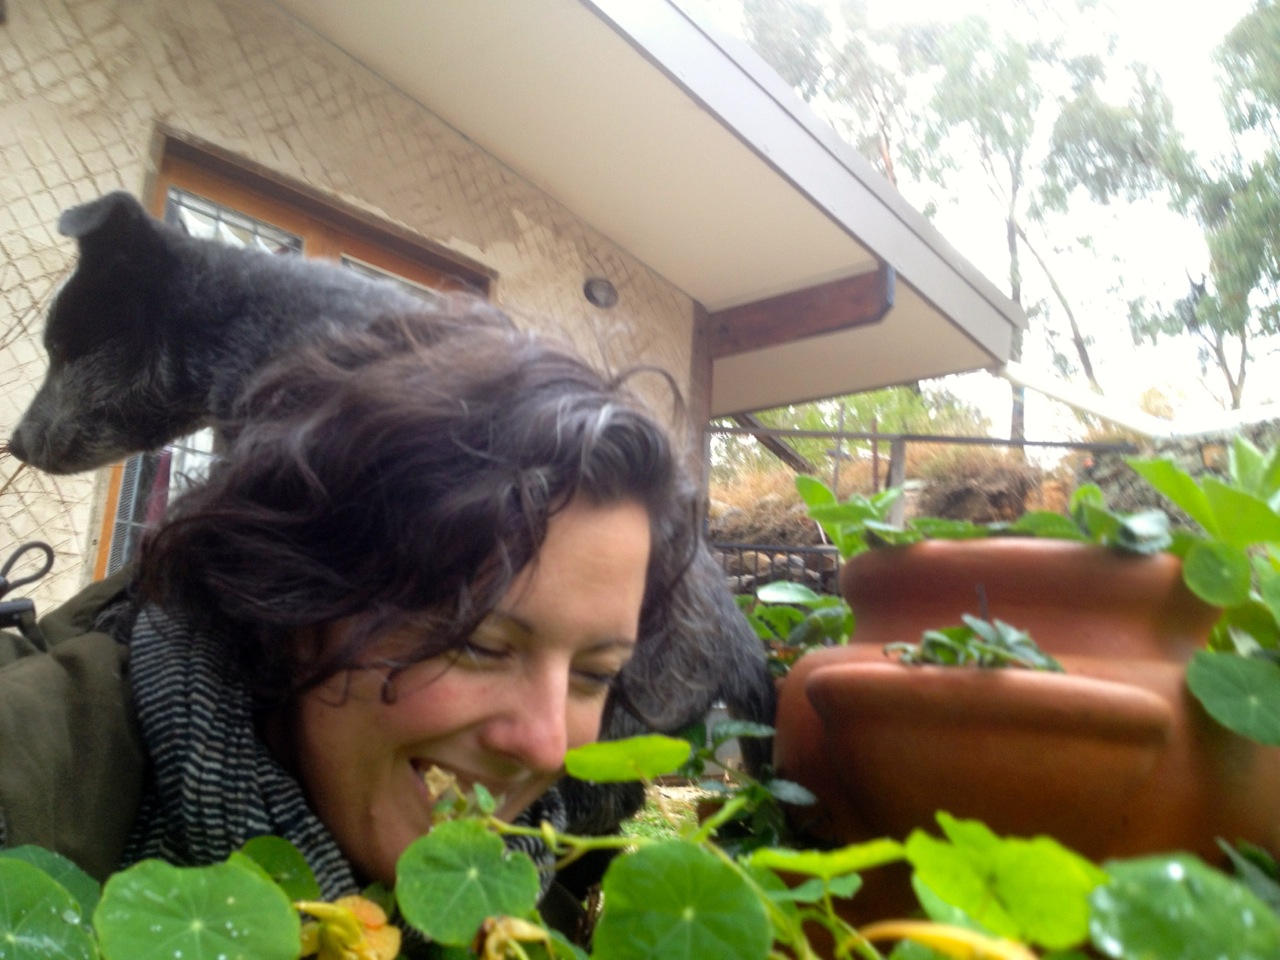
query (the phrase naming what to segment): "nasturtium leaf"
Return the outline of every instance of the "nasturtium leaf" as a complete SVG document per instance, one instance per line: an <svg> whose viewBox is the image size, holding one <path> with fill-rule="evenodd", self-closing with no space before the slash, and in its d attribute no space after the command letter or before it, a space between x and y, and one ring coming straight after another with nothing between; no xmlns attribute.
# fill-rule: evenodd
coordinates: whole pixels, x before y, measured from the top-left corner
<svg viewBox="0 0 1280 960"><path fill-rule="evenodd" d="M1088 538L1096 543L1111 545L1114 541L1121 524L1121 518L1110 511L1087 502L1083 502L1073 511L1073 516Z"/></svg>
<svg viewBox="0 0 1280 960"><path fill-rule="evenodd" d="M1168 516L1163 511L1151 510L1136 513L1122 518L1118 528L1113 532L1111 545L1133 553L1148 555L1158 553L1168 547L1172 540Z"/></svg>
<svg viewBox="0 0 1280 960"><path fill-rule="evenodd" d="M481 782L472 785L471 794L475 806L482 814L491 815L496 811L499 802Z"/></svg>
<svg viewBox="0 0 1280 960"><path fill-rule="evenodd" d="M1107 878L1096 866L1048 837L1000 838L978 821L960 820L941 812L938 816L947 842L916 830L908 839L905 850L919 881L943 901L957 907L988 932L1058 950L1074 946L1087 939L1088 894Z"/></svg>
<svg viewBox="0 0 1280 960"><path fill-rule="evenodd" d="M731 866L700 846L674 842L647 846L613 860L603 880L603 897L607 906L595 931L593 951L596 956L620 960L763 960L769 955L772 940L771 925L763 904L746 880Z"/></svg>
<svg viewBox="0 0 1280 960"><path fill-rule="evenodd" d="M821 645L832 645L845 643L853 631L854 621L852 611L846 604L834 598L826 598L823 605L815 605L811 612L804 616L786 635L786 643L790 646L807 647Z"/></svg>
<svg viewBox="0 0 1280 960"><path fill-rule="evenodd" d="M1080 541L1085 538L1074 521L1060 514L1049 511L1032 511L1025 514L1010 525L1009 532L1048 538L1064 539Z"/></svg>
<svg viewBox="0 0 1280 960"><path fill-rule="evenodd" d="M1192 592L1211 605L1227 607L1242 603L1248 599L1251 582L1251 566L1248 556L1243 549L1216 541L1202 541L1191 547L1183 561L1183 574L1185 582Z"/></svg>
<svg viewBox="0 0 1280 960"><path fill-rule="evenodd" d="M756 593L757 599L764 603L773 604L781 603L807 605L817 603L823 600L823 595L819 594L803 584L790 581L775 581L759 587Z"/></svg>
<svg viewBox="0 0 1280 960"><path fill-rule="evenodd" d="M1187 682L1191 691L1215 720L1235 732L1269 746L1280 746L1280 664L1264 657L1245 657L1234 654L1197 651L1187 668Z"/></svg>
<svg viewBox="0 0 1280 960"><path fill-rule="evenodd" d="M1219 838L1218 845L1229 858L1235 879L1244 885L1274 913L1280 915L1280 882L1254 860L1254 855L1263 857L1269 866L1274 866L1274 862L1265 851L1251 849L1246 845L1239 850Z"/></svg>
<svg viewBox="0 0 1280 960"><path fill-rule="evenodd" d="M926 534L918 529L902 529L892 524L876 520L867 520L863 525L863 538L866 546L905 546L915 544L927 539ZM950 534L949 539L965 539L957 530ZM985 531L975 536L986 536Z"/></svg>
<svg viewBox="0 0 1280 960"><path fill-rule="evenodd" d="M760 606L755 609L750 620L754 623L762 624L766 629L762 638L767 640L787 636L796 625L803 621L806 615L804 611L793 606L779 605L777 606Z"/></svg>
<svg viewBox="0 0 1280 960"><path fill-rule="evenodd" d="M905 852L901 844L888 838L849 845L832 851L800 850L785 848L764 848L754 851L749 859L752 866L805 875L827 880L902 860Z"/></svg>
<svg viewBox="0 0 1280 960"><path fill-rule="evenodd" d="M819 901L827 888L823 881L815 877L810 877L797 885L770 892L770 899L778 903L815 903Z"/></svg>
<svg viewBox="0 0 1280 960"><path fill-rule="evenodd" d="M1153 488L1166 497L1181 509L1213 537L1218 534L1217 520L1203 489L1188 473L1167 460L1161 459L1135 459L1125 461Z"/></svg>
<svg viewBox="0 0 1280 960"><path fill-rule="evenodd" d="M1261 601L1268 607L1274 617L1280 620L1280 567L1274 549L1269 549L1266 555L1253 558L1254 575Z"/></svg>
<svg viewBox="0 0 1280 960"><path fill-rule="evenodd" d="M412 842L397 862L396 895L405 920L440 944L469 945L485 918L500 916L524 917L534 910L540 889L536 867L526 855L509 853L503 841L477 820L457 820L438 824L428 834Z"/></svg>
<svg viewBox="0 0 1280 960"><path fill-rule="evenodd" d="M1226 610L1215 626L1210 637L1209 648L1248 654L1258 649L1280 650L1280 626L1276 619L1278 607L1272 607L1256 599L1250 600Z"/></svg>
<svg viewBox="0 0 1280 960"><path fill-rule="evenodd" d="M1078 486L1070 498L1068 504L1068 511L1074 513L1078 506L1085 504L1090 504L1100 508L1106 509L1106 497L1100 486L1095 483L1086 483Z"/></svg>
<svg viewBox="0 0 1280 960"><path fill-rule="evenodd" d="M905 844L906 854L917 876L944 901L961 909L985 929L995 935L1013 938L1018 935L1018 927L996 895L982 855L970 849L917 830L912 832Z"/></svg>
<svg viewBox="0 0 1280 960"><path fill-rule="evenodd" d="M85 917L76 900L62 885L38 866L19 858L0 858L0 956L7 960L46 960L57 957L61 960L94 960L97 954L92 937L84 924Z"/></svg>
<svg viewBox="0 0 1280 960"><path fill-rule="evenodd" d="M792 781L780 779L772 779L762 784L768 793L780 802L801 806L808 806L817 803L817 798L813 793L801 785Z"/></svg>
<svg viewBox="0 0 1280 960"><path fill-rule="evenodd" d="M953 843L963 847L978 855L995 849L1001 844L1001 838L982 822L978 820L958 818L944 811L938 811L936 818L945 836Z"/></svg>
<svg viewBox="0 0 1280 960"><path fill-rule="evenodd" d="M711 726L709 733L712 743L717 746L734 737L762 738L774 736L775 728L765 724L749 721L730 719L718 721Z"/></svg>
<svg viewBox="0 0 1280 960"><path fill-rule="evenodd" d="M938 896L921 877L919 873L914 873L911 880L913 891L926 917L934 922L963 927L985 933L990 932L972 918L962 909Z"/></svg>
<svg viewBox="0 0 1280 960"><path fill-rule="evenodd" d="M146 860L109 878L93 918L104 960L173 960L177 958L223 958L235 960L294 960L299 952L300 920L283 891L251 866L230 862L203 867L175 867L158 860Z"/></svg>
<svg viewBox="0 0 1280 960"><path fill-rule="evenodd" d="M1218 524L1217 539L1240 548L1259 543L1280 541L1280 515L1261 498L1234 488L1211 476L1206 476L1203 481L1203 489Z"/></svg>
<svg viewBox="0 0 1280 960"><path fill-rule="evenodd" d="M971 521L922 517L910 521L910 529L929 539L963 540L984 538L990 535L988 529Z"/></svg>
<svg viewBox="0 0 1280 960"><path fill-rule="evenodd" d="M1234 486L1265 499L1267 495L1265 475L1267 467L1267 461L1261 450L1245 437L1237 435L1228 451L1228 474Z"/></svg>
<svg viewBox="0 0 1280 960"><path fill-rule="evenodd" d="M558 931L553 929L548 931L549 935L555 946L555 960L590 960L587 953Z"/></svg>
<svg viewBox="0 0 1280 960"><path fill-rule="evenodd" d="M304 856L292 843L280 837L264 835L250 839L241 847L241 852L257 864L284 892L291 901L307 900L312 901L322 899L322 893L313 873Z"/></svg>
<svg viewBox="0 0 1280 960"><path fill-rule="evenodd" d="M6 857L21 860L31 864L42 870L63 887L76 901L82 914L86 920L91 916L100 896L102 886L69 859L57 853L38 846L24 845L0 850L0 858Z"/></svg>
<svg viewBox="0 0 1280 960"><path fill-rule="evenodd" d="M1080 945L1088 939L1089 893L1107 880L1106 874L1092 863L1046 836L1028 839L1010 838L1003 841L995 866L995 887L1009 914L1018 925L1023 940L1051 949L1064 949Z"/></svg>
<svg viewBox="0 0 1280 960"><path fill-rule="evenodd" d="M797 475L795 479L796 488L802 499L808 507L825 504L834 504L838 501L836 494L821 481L811 476L805 475Z"/></svg>
<svg viewBox="0 0 1280 960"><path fill-rule="evenodd" d="M613 741L603 741L589 744L570 750L565 757L566 771L574 777L599 783L633 781L654 778L674 772L688 760L692 748L687 740L654 734Z"/></svg>
<svg viewBox="0 0 1280 960"><path fill-rule="evenodd" d="M1094 947L1105 956L1125 960L1202 960L1221 957L1233 960L1273 960L1280 955L1280 920L1247 888L1188 854L1165 857L1150 857L1113 863L1107 867L1112 881L1097 888L1090 897L1092 912L1090 928Z"/></svg>

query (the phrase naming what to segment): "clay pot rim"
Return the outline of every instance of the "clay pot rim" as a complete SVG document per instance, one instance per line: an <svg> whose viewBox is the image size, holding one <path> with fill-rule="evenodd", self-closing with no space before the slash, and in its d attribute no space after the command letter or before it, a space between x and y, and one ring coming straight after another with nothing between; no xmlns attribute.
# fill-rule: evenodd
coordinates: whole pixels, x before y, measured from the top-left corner
<svg viewBox="0 0 1280 960"><path fill-rule="evenodd" d="M936 724L944 721L969 726L1016 726L1028 728L1071 730L1075 735L1141 742L1163 742L1169 737L1175 718L1169 702L1152 691L1122 682L1072 674L1011 668L987 669L872 661L823 665L805 677L805 694L826 727L859 722L857 718L889 713L907 715L906 723Z"/></svg>
<svg viewBox="0 0 1280 960"><path fill-rule="evenodd" d="M862 558L895 554L966 553L981 554L1013 551L1050 554L1094 554L1099 558L1098 562L1108 562L1108 558L1137 565L1157 563L1182 563L1176 555L1166 550L1149 553L1140 553L1107 546L1090 541L1015 533L985 536L950 538L945 537L929 538L906 544L875 544L845 560L843 566Z"/></svg>

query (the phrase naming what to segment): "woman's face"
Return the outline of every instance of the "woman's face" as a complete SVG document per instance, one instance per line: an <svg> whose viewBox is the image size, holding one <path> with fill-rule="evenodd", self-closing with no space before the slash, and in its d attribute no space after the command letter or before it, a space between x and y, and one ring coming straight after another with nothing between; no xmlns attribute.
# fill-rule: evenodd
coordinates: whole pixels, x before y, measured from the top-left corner
<svg viewBox="0 0 1280 960"><path fill-rule="evenodd" d="M521 572L494 613L481 625L462 654L419 662L395 675L395 700L386 704L381 695L385 671L370 669L341 674L302 695L295 711L292 760L313 808L349 859L368 878L392 883L397 859L410 842L430 829L432 801L422 776L433 765L456 775L462 790L481 782L499 801L498 816L510 821L562 776L565 750L595 741L610 683L630 657L636 642L650 548L649 518L644 507L630 502L600 507L576 500L552 518L536 562ZM336 642L352 624L344 619L325 628L325 642ZM408 627L387 637L388 651L411 640Z"/></svg>

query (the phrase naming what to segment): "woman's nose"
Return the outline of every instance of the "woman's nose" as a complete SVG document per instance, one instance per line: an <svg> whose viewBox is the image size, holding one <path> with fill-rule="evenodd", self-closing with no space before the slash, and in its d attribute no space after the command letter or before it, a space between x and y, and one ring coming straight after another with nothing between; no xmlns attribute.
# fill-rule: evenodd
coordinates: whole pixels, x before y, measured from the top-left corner
<svg viewBox="0 0 1280 960"><path fill-rule="evenodd" d="M562 767L568 747L568 673L558 677L545 677L517 692L511 691L512 700L486 727L487 747L507 755L529 770L541 772L556 772Z"/></svg>

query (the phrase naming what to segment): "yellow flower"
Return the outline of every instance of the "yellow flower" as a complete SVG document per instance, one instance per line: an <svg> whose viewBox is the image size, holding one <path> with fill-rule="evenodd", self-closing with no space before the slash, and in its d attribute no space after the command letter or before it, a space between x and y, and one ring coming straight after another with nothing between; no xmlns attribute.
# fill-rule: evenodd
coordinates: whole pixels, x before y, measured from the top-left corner
<svg viewBox="0 0 1280 960"><path fill-rule="evenodd" d="M296 909L315 918L302 924L300 957L316 956L318 960L393 960L400 953L401 931L387 922L386 913L375 903L361 896L347 896L332 903L303 901L294 904Z"/></svg>
<svg viewBox="0 0 1280 960"><path fill-rule="evenodd" d="M525 958L528 956L519 943L541 943L550 949L550 937L547 930L535 924L510 916L487 918L471 947L481 960L508 960L512 958Z"/></svg>

